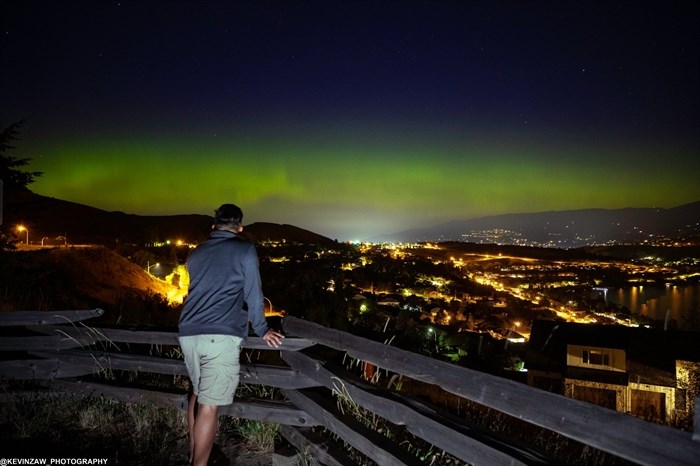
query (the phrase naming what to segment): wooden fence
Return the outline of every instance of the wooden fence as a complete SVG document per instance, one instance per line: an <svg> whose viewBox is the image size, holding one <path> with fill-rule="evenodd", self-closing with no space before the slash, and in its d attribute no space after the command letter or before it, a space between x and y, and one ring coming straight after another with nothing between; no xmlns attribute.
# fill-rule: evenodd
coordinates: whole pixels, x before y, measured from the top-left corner
<svg viewBox="0 0 700 466"><path fill-rule="evenodd" d="M311 356L314 345L372 364L382 371L438 386L444 391L613 455L644 465L698 465L700 456L700 421L697 415L700 399L696 399L695 434L656 424L625 414L530 387L520 383L454 365L293 317L285 317L281 323L287 336L279 350L285 365L241 364L242 383L277 387L285 397L284 401L238 401L222 410L221 414L280 423L281 434L300 451L309 451L322 465L353 465L345 454L331 446L309 427L322 426L380 465L404 465L421 464L418 458L390 439L338 410L337 397L341 396L463 461L477 465L549 464L553 462L542 454L466 422L454 415L446 414L399 391L384 389L360 379L337 365ZM177 345L177 333L86 326L82 321L102 315L102 309L85 311L0 313L0 327L20 327L25 336L0 336L0 351L24 356L0 362L0 378L50 381L51 392L108 396L126 402L147 402L186 408L186 394L122 387L79 379L101 370L120 370L184 376L187 372L181 359L132 354L113 350L116 344ZM259 337L249 337L243 346L248 349L271 350Z"/></svg>

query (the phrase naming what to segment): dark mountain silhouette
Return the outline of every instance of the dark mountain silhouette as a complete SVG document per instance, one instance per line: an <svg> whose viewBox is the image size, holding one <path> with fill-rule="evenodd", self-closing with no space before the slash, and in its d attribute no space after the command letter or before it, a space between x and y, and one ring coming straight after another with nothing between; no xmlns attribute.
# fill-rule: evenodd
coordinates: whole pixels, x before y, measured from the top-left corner
<svg viewBox="0 0 700 466"><path fill-rule="evenodd" d="M24 225L30 230L30 243L39 244L44 237L49 244L56 244L56 237L66 237L69 244L101 244L157 242L180 239L187 242L196 243L203 241L208 237L213 221L213 216L194 214L186 215L144 216L119 212L111 212L72 202L48 197L26 190L4 197L4 216L1 228L6 235L14 234L21 240L25 238L14 230L17 225ZM245 226L244 235L252 240L265 240L294 242L308 244L331 245L334 241L328 238L294 226L260 222Z"/></svg>
<svg viewBox="0 0 700 466"><path fill-rule="evenodd" d="M5 198L4 218L2 228L5 234L9 234L19 224L27 226L30 233L30 242L39 243L45 237L53 241L56 237L65 236L70 244L88 243L109 245L121 242L152 242L178 238L192 243L206 237L212 222L212 217L201 215L142 216L120 212L111 212L80 204L44 196L26 190L11 195Z"/></svg>
<svg viewBox="0 0 700 466"><path fill-rule="evenodd" d="M374 241L462 241L482 243L521 244L562 247L576 247L614 242L641 242L645 239L662 237L675 238L700 238L700 201L668 209L653 208L591 209L498 215L466 220L457 220L426 228L413 229L375 237ZM23 239L14 229L19 225L24 225L30 230L30 242L37 244L44 238L49 242L57 242L56 237L66 237L70 244L87 243L91 244L140 243L180 239L194 244L207 238L213 221L212 216L195 214L162 216L146 216L107 211L85 205L44 196L25 190L4 197L4 221L0 227L6 235L12 234ZM282 241L329 246L336 244L334 240L298 227L264 222L257 222L246 226L243 236L255 241Z"/></svg>
<svg viewBox="0 0 700 466"><path fill-rule="evenodd" d="M416 241L445 241L496 242L493 238L500 238L501 242L508 244L524 243L568 247L573 247L610 242L642 241L651 237L657 238L663 236L672 238L700 236L700 201L668 209L652 208L593 209L498 215L466 220L453 221L426 228L413 229L390 234L378 239L409 242Z"/></svg>
<svg viewBox="0 0 700 466"><path fill-rule="evenodd" d="M254 241L263 241L267 240L276 241L284 241L288 243L293 243L314 244L322 246L330 246L336 244L336 241L329 238L298 227L286 224L279 224L264 222L256 222L245 227L242 236Z"/></svg>

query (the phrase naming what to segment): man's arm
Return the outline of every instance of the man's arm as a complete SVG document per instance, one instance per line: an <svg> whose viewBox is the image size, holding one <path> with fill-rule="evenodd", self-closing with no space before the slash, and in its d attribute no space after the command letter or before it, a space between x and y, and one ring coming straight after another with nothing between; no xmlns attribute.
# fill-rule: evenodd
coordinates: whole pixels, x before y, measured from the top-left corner
<svg viewBox="0 0 700 466"><path fill-rule="evenodd" d="M248 314L255 333L259 336L271 347L276 347L280 346L284 337L281 333L268 329L266 320L264 314L264 307L261 280L259 272L259 262L255 248L251 245L245 257L244 263L245 285L245 300L248 305Z"/></svg>
<svg viewBox="0 0 700 466"><path fill-rule="evenodd" d="M242 261L245 280L244 283L244 298L248 308L248 318L252 325L254 331L259 337L264 337L268 331L267 323L264 314L264 310L263 297L257 252L252 244L249 244Z"/></svg>

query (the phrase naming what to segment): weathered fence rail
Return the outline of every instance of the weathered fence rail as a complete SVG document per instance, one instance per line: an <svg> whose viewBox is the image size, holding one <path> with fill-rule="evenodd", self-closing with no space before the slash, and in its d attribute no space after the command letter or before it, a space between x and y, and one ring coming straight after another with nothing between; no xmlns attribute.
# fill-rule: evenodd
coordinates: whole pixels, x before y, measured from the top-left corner
<svg viewBox="0 0 700 466"><path fill-rule="evenodd" d="M284 365L277 366L246 363L241 364L241 382L280 388L286 401L238 401L223 410L222 414L281 423L280 433L300 450L310 451L320 463L331 465L353 464L344 453L322 441L317 434L303 427L322 426L382 466L420 464L418 458L393 441L339 410L336 397L341 396L465 462L472 464L551 464L551 460L536 451L453 416L447 415L400 392L383 389L354 377L345 370L300 351L316 344L372 364L384 371L438 386L447 392L619 457L641 464L697 465L700 454L699 422L696 414L695 434L648 422L632 416L530 387L519 383L450 364L296 318L288 317L281 322L287 335L280 349ZM26 357L0 361L0 378L51 381L51 392L108 396L126 402L153 402L186 409L186 394L114 386L104 383L78 379L101 370L121 370L173 375L187 375L181 359L132 354L117 351L116 343L177 346L176 333L87 326L82 321L102 315L100 308L88 311L0 313L0 326L21 327L21 331L31 330L31 335L0 337L0 351L22 352ZM243 348L270 350L260 338L249 337ZM696 399L696 413L700 402Z"/></svg>

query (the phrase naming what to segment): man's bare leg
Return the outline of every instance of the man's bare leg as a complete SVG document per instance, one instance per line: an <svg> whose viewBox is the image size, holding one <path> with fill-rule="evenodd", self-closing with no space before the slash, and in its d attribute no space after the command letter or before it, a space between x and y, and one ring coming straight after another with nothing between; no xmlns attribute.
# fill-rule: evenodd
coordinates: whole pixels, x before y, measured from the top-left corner
<svg viewBox="0 0 700 466"><path fill-rule="evenodd" d="M194 433L195 419L197 411L197 397L194 393L190 393L188 400L187 422L188 426L189 452L188 462L191 464L193 462L194 454L195 440Z"/></svg>
<svg viewBox="0 0 700 466"><path fill-rule="evenodd" d="M194 447L193 466L207 466L208 461L216 435L217 429L217 422L218 406L214 405L206 405L197 403L195 420L193 432L194 442Z"/></svg>

